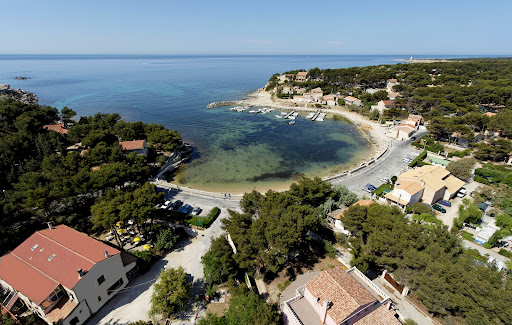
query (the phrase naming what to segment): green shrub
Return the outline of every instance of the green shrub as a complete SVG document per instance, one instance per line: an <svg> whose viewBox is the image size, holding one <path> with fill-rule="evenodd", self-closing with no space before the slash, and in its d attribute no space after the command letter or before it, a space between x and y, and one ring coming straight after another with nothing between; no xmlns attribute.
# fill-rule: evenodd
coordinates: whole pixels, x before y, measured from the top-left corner
<svg viewBox="0 0 512 325"><path fill-rule="evenodd" d="M504 249L500 249L499 254L509 258L512 259L512 253Z"/></svg>
<svg viewBox="0 0 512 325"><path fill-rule="evenodd" d="M411 167L417 166L418 162L424 161L422 160L425 159L427 155L427 151L425 150L417 156L408 166Z"/></svg>
<svg viewBox="0 0 512 325"><path fill-rule="evenodd" d="M151 251L144 251L130 250L128 252L138 258L137 265L140 273L143 274L147 272L152 264L154 264L160 257L155 254Z"/></svg>
<svg viewBox="0 0 512 325"><path fill-rule="evenodd" d="M463 231L462 234L463 239L465 239L469 241L474 241L474 237L469 233L465 231Z"/></svg>
<svg viewBox="0 0 512 325"><path fill-rule="evenodd" d="M220 209L218 207L214 207L207 215L206 217L202 217L196 216L188 220L186 220L186 222L192 225L208 228L215 220L220 213Z"/></svg>
<svg viewBox="0 0 512 325"><path fill-rule="evenodd" d="M382 194L386 189L391 188L391 185L389 184L383 184L377 188L373 193L374 194L378 196L382 195Z"/></svg>
<svg viewBox="0 0 512 325"><path fill-rule="evenodd" d="M470 155L472 151L471 149L464 149L466 150L453 152L448 153L448 158L450 158L454 156L458 157L463 158L466 156Z"/></svg>
<svg viewBox="0 0 512 325"><path fill-rule="evenodd" d="M327 240L325 240L324 243L324 248L327 256L334 259L336 256L337 250L331 242Z"/></svg>
<svg viewBox="0 0 512 325"><path fill-rule="evenodd" d="M486 179L477 175L475 175L473 179L475 181L483 184L490 185L490 182Z"/></svg>

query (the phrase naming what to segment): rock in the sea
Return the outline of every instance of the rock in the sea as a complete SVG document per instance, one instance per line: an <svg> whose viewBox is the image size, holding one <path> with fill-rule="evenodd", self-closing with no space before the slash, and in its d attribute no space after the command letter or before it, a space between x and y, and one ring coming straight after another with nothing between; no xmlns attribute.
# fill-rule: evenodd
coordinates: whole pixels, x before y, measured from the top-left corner
<svg viewBox="0 0 512 325"><path fill-rule="evenodd" d="M27 91L19 89L12 89L11 90L10 85L4 84L0 86L0 100L3 99L11 99L27 104L36 104L38 103L38 99L36 95Z"/></svg>
<svg viewBox="0 0 512 325"><path fill-rule="evenodd" d="M25 80L30 78L27 77L16 77L13 79L20 80Z"/></svg>

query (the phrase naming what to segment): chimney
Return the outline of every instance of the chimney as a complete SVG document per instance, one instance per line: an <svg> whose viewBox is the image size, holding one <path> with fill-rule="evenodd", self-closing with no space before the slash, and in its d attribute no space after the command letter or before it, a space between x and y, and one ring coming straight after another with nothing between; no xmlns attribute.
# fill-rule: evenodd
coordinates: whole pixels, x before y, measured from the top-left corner
<svg viewBox="0 0 512 325"><path fill-rule="evenodd" d="M54 229L51 222L47 222L47 224L49 228L50 229Z"/></svg>
<svg viewBox="0 0 512 325"><path fill-rule="evenodd" d="M110 256L108 252L109 251L104 251L104 254L106 258L109 258Z"/></svg>
<svg viewBox="0 0 512 325"><path fill-rule="evenodd" d="M84 274L81 268L77 270L78 276L80 279Z"/></svg>
<svg viewBox="0 0 512 325"><path fill-rule="evenodd" d="M327 311L328 311L330 307L329 302L329 300L325 299L323 303L324 314L321 320L323 325L324 324L325 324L327 316Z"/></svg>

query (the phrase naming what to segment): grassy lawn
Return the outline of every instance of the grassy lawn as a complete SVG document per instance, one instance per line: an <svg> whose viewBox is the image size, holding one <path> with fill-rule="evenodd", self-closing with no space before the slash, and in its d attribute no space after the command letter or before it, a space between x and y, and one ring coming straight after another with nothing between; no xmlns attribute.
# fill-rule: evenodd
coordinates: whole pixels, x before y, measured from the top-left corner
<svg viewBox="0 0 512 325"><path fill-rule="evenodd" d="M474 239L473 235L472 235L469 233L465 231L462 232L462 237L467 240L470 241L474 241Z"/></svg>

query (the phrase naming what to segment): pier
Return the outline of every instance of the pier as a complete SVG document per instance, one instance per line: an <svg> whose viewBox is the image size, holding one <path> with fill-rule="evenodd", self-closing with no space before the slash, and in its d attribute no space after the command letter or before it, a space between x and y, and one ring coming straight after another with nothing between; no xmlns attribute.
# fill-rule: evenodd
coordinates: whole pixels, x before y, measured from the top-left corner
<svg viewBox="0 0 512 325"><path fill-rule="evenodd" d="M314 115L311 119L313 121L315 121L318 117L321 111L320 109L318 111L317 109L317 113L316 111Z"/></svg>
<svg viewBox="0 0 512 325"><path fill-rule="evenodd" d="M284 119L289 119L290 117L291 116L295 113L297 112L295 110L291 110L293 111L284 116Z"/></svg>

